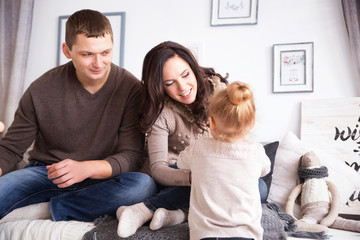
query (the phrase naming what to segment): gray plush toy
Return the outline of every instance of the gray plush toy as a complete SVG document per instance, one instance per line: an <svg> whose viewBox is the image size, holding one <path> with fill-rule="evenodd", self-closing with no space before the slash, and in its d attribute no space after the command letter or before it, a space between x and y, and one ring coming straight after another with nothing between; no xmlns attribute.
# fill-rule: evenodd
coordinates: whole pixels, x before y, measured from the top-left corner
<svg viewBox="0 0 360 240"><path fill-rule="evenodd" d="M319 158L314 152L308 152L300 158L298 172L300 183L291 192L288 198L285 210L288 214L293 215L294 204L299 195L301 194L301 218L296 221L297 227L297 231L316 232L328 232L328 227L333 228L358 232L360 232L360 221L345 219L338 216L340 207L340 195L336 186L325 178L328 176L328 171L326 167L321 165Z"/></svg>

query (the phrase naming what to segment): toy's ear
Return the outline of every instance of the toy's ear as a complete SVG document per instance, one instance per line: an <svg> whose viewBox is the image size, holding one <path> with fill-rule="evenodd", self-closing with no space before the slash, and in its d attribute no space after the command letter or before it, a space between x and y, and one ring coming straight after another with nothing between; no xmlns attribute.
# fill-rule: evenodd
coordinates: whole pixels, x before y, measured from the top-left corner
<svg viewBox="0 0 360 240"><path fill-rule="evenodd" d="M300 168L304 166L302 166L303 162L303 157L305 156L301 156L299 160L298 167L298 171L299 169ZM297 180L297 184L303 184L304 183L304 179L299 176L298 176Z"/></svg>
<svg viewBox="0 0 360 240"><path fill-rule="evenodd" d="M298 167L298 168L302 166L303 156L301 156L299 160Z"/></svg>

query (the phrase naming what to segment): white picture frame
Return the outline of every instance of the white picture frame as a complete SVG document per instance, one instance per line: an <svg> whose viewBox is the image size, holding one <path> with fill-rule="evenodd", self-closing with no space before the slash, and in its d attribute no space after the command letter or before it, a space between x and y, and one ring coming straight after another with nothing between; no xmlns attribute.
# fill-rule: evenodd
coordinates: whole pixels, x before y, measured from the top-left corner
<svg viewBox="0 0 360 240"><path fill-rule="evenodd" d="M204 64L203 61L204 48L203 43L184 43L183 46L184 46L191 51L191 52L200 65L202 65Z"/></svg>
<svg viewBox="0 0 360 240"><path fill-rule="evenodd" d="M313 60L314 56L313 51L313 42L306 42L302 43L278 44L273 44L273 93L307 92L314 92L313 67Z"/></svg>
<svg viewBox="0 0 360 240"><path fill-rule="evenodd" d="M212 0L211 22L211 26L237 25L257 24L258 12L258 0Z"/></svg>
<svg viewBox="0 0 360 240"><path fill-rule="evenodd" d="M110 12L108 13L103 13L109 20L111 24L113 33L114 44L113 55L113 63L121 67L125 66L124 65L124 54L125 26L125 22L126 12ZM66 22L70 15L63 16L59 16L58 25L58 38L57 61L57 66L67 63L71 59L67 59L64 55L62 51L62 45L65 41L65 30Z"/></svg>

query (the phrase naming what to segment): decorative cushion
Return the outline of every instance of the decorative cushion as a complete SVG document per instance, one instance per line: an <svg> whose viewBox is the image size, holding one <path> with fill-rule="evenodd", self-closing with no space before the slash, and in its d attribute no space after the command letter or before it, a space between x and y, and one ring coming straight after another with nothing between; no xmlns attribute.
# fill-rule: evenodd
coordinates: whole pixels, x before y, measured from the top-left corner
<svg viewBox="0 0 360 240"><path fill-rule="evenodd" d="M271 163L271 168L269 173L263 177L261 179L266 183L268 190L270 190L272 179L273 172L275 159L276 154L279 144L279 142L277 141L275 142L269 143L264 145L264 147L266 154L269 158ZM267 198L269 196L266 196L266 200Z"/></svg>
<svg viewBox="0 0 360 240"><path fill-rule="evenodd" d="M302 141L293 133L289 132L281 141L276 153L274 169L272 177L272 182L268 200L279 204L284 210L289 193L297 184L298 175L297 174L298 162L301 156L310 151L314 151L320 159L322 165L327 167L329 171L329 175L328 179L336 185L340 193L341 204L345 204L351 195L360 185L360 179L357 172L353 169L349 167L344 163L328 154L323 150L316 147L307 145L306 142ZM300 217L300 209L299 205L295 205L294 213L295 217Z"/></svg>

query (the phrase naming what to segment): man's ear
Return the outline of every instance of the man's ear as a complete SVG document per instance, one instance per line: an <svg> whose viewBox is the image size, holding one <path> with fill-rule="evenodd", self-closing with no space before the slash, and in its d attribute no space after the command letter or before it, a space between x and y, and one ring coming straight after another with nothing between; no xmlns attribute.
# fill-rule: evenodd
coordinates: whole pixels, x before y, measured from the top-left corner
<svg viewBox="0 0 360 240"><path fill-rule="evenodd" d="M62 50L66 58L71 59L70 50L66 43L64 42L62 45Z"/></svg>

